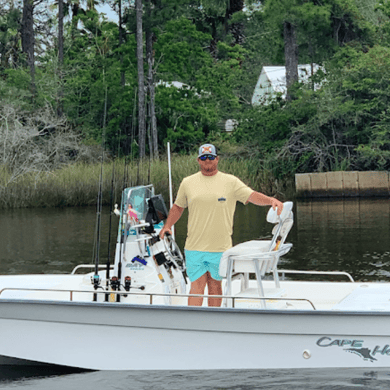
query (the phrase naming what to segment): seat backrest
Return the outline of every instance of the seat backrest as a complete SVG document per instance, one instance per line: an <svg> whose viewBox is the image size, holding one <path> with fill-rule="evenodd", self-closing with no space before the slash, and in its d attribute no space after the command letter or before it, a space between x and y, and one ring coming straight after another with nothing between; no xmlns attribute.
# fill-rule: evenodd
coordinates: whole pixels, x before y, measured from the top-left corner
<svg viewBox="0 0 390 390"><path fill-rule="evenodd" d="M292 210L293 206L293 202L284 202L282 212L278 217L277 212L277 207L274 211L271 206L267 214L267 221L275 225L272 231L273 236L270 244L269 251L276 250L284 243L293 225L293 214Z"/></svg>

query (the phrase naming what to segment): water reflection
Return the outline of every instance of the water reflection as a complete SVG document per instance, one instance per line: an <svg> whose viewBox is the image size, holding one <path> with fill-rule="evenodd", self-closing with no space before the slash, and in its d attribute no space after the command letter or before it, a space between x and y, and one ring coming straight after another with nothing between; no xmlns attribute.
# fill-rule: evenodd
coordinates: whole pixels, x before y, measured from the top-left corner
<svg viewBox="0 0 390 390"><path fill-rule="evenodd" d="M287 240L293 243L293 249L281 262L281 267L293 269L336 270L349 272L358 280L386 280L390 274L390 199L368 199L321 200L308 202L296 202L294 206L295 223ZM0 212L0 273L5 274L40 273L69 273L75 266L82 263L93 263L94 238L96 222L95 206L89 208L41 209L29 209L5 211ZM267 207L245 206L238 204L235 218L233 238L234 244L248 240L270 237L272 226L266 222ZM109 223L109 210L104 208L102 219L101 248L101 262L106 264ZM179 246L183 248L185 240L187 218L186 211L176 227L176 236ZM112 242L111 253L113 253L117 230L118 219L114 216L112 227Z"/></svg>
<svg viewBox="0 0 390 390"><path fill-rule="evenodd" d="M291 254L289 264L293 268L328 270L339 270L350 272L358 280L382 280L386 279L390 270L390 252L389 248L390 228L390 199L348 199L344 200L308 202L299 202L296 206L296 222L292 237L294 244L294 249Z"/></svg>
<svg viewBox="0 0 390 390"><path fill-rule="evenodd" d="M0 274L46 273L66 273L71 271L74 266L83 263L93 264L94 242L96 219L96 210L93 206L84 208L46 209L30 209L2 211L0 221ZM101 222L102 226L101 245L101 263L107 263L107 252L109 224L109 209L104 209ZM112 241L114 245L116 239L118 219L114 217L112 227Z"/></svg>

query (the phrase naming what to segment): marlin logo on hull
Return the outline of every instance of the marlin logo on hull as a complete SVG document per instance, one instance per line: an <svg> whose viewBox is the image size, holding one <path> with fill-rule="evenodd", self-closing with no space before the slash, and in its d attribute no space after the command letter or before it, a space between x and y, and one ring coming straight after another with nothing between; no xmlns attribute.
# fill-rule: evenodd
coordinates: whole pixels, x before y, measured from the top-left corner
<svg viewBox="0 0 390 390"><path fill-rule="evenodd" d="M372 362L378 360L371 356L371 350L367 348L359 348L361 349L355 348L346 348L348 349L344 349L344 350L357 355L364 359L363 360Z"/></svg>
<svg viewBox="0 0 390 390"><path fill-rule="evenodd" d="M386 356L390 356L390 345L381 346L377 345L372 349L362 346L365 342L364 340L352 339L333 339L329 336L325 336L320 338L316 342L317 346L322 347L344 347L343 350L347 352L355 354L361 358L366 361L374 362L378 360L375 356L379 355ZM348 346L350 348L344 348Z"/></svg>

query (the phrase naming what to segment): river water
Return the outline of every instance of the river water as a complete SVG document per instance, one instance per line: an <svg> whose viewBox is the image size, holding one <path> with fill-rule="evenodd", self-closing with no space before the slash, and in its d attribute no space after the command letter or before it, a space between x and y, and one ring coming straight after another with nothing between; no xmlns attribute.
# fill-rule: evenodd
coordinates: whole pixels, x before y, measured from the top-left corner
<svg viewBox="0 0 390 390"><path fill-rule="evenodd" d="M387 281L390 274L390 199L362 199L303 201L295 201L294 210L295 222L287 241L293 243L293 248L286 258L281 260L279 268L307 270L330 270L347 271L358 281ZM156 390L175 389L202 390L221 389L357 389L379 389L390 388L390 369L349 369L218 371L204 372L192 371L190 366L189 371L153 372L95 372L55 371L46 369L14 370L0 370L0 389L84 389L152 389ZM0 274L69 273L77 264L93 264L94 240L96 225L96 212L94 208L36 209L0 211ZM272 226L265 221L267 208L238 205L235 217L233 240L235 244L247 240L269 237ZM109 214L106 208L103 213L100 251L102 264L107 261L109 229ZM186 213L176 226L176 236L179 246L183 248L185 237ZM115 216L112 221L111 244L112 254L116 237L118 220Z"/></svg>

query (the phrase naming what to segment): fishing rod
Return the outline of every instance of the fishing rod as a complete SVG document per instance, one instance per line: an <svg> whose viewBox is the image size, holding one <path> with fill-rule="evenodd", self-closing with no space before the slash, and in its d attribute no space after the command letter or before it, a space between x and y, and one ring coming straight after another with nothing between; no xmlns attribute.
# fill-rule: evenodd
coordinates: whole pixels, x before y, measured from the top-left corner
<svg viewBox="0 0 390 390"><path fill-rule="evenodd" d="M120 252L118 262L118 269L117 278L118 282L114 284L114 288L120 289L120 285L122 274L122 264L123 248L126 238L126 225L127 221L124 219L127 217L127 213L126 206L123 210L123 204L125 207L124 190L126 187L126 177L128 173L127 168L127 158L125 155L124 169L123 182L122 197L121 201L122 209L120 210L121 214L121 218L120 229L121 229ZM120 294L117 294L116 301L120 303Z"/></svg>
<svg viewBox="0 0 390 390"><path fill-rule="evenodd" d="M109 287L110 273L110 253L111 239L112 225L113 203L114 184L115 172L115 159L114 157L113 163L112 178L111 183L110 204L110 210L109 225L108 246L108 254L106 268L106 289L107 291ZM106 294L105 299L106 303L109 299L109 294Z"/></svg>
<svg viewBox="0 0 390 390"><path fill-rule="evenodd" d="M98 271L99 271L100 239L101 222L102 204L102 193L103 175L103 171L104 149L102 158L100 175L99 182L99 188L97 202L97 210L96 233L96 245L95 266L95 270L94 274L92 278L92 283L96 291L100 286L100 277ZM97 301L97 294L93 294L93 301Z"/></svg>
<svg viewBox="0 0 390 390"><path fill-rule="evenodd" d="M167 142L167 147L168 163L168 167L169 183L169 187L170 205L170 209L172 208L173 204L172 182L172 177L171 162L170 143L171 142ZM171 228L172 233L172 237L174 240L175 236L175 228L173 225Z"/></svg>
<svg viewBox="0 0 390 390"><path fill-rule="evenodd" d="M97 210L96 233L96 249L95 266L95 270L94 274L92 278L92 283L95 290L102 287L100 285L99 266L100 244L101 216L102 212L103 186L103 166L104 162L105 140L106 121L107 105L107 88L106 86L105 93L104 118L103 119L102 144L102 150L101 165L99 181L99 188L97 202ZM97 295L95 292L93 296L93 301L97 301ZM103 73L104 76L104 70Z"/></svg>

